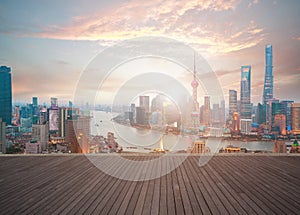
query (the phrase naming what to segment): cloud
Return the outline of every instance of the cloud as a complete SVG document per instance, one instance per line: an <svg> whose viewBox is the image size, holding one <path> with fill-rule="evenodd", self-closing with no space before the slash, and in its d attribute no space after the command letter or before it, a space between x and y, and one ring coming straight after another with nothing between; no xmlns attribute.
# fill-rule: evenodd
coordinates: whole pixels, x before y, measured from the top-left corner
<svg viewBox="0 0 300 215"><path fill-rule="evenodd" d="M62 60L55 60L55 63L61 66L64 66L69 65L71 64L67 62Z"/></svg>
<svg viewBox="0 0 300 215"><path fill-rule="evenodd" d="M142 5L140 1L134 0L125 3L111 10L104 11L91 15L74 17L69 25L52 25L44 27L40 32L25 34L22 36L31 36L67 40L93 40L98 41L103 45L110 45L117 41L140 36L166 36L185 41L193 45L197 48L201 48L210 53L225 53L248 48L254 46L262 40L264 35L262 28L258 26L252 21L236 26L232 25L235 20L228 21L230 16L223 20L218 20L222 12L234 12L241 0L216 0L212 1L202 0L194 0L178 1L168 0L164 1L160 0L144 1Z"/></svg>

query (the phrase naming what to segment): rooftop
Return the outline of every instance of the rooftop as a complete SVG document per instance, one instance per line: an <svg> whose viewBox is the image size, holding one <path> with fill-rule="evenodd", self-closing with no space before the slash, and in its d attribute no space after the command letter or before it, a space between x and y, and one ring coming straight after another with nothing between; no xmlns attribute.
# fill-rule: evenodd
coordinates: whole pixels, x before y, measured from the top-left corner
<svg viewBox="0 0 300 215"><path fill-rule="evenodd" d="M269 155L220 155L212 157L206 165L199 167L199 156L189 156L173 171L156 179L139 181L122 180L107 174L95 167L85 155L72 155L8 156L0 155L0 202L1 214L125 214L245 214L299 214L300 208L299 200L300 194L300 156L280 156L267 154ZM134 166L125 166L125 163L105 162L111 158L112 162L116 155L96 155L92 159L101 158L102 164L106 164L108 169L115 169L135 177L142 173L145 177L158 169L162 172L166 166L183 158L184 155L178 155L164 156L167 163L160 162L161 166L155 166L150 162L146 162L147 168L137 170ZM135 161L159 160L157 155L128 155L122 155L122 158Z"/></svg>

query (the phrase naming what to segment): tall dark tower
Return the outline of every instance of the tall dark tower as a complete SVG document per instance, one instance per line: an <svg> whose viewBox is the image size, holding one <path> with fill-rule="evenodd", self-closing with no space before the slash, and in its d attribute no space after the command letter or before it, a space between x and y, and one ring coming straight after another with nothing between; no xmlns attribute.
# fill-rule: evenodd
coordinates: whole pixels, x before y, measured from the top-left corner
<svg viewBox="0 0 300 215"><path fill-rule="evenodd" d="M273 58L272 49L272 45L268 44L270 45L266 45L265 52L266 67L265 72L264 88L263 95L263 104L266 105L268 101L268 100L273 98Z"/></svg>
<svg viewBox="0 0 300 215"><path fill-rule="evenodd" d="M0 68L0 118L2 118L2 121L6 123L6 125L10 125L11 124L12 114L12 94L11 75L11 69L10 67L2 66Z"/></svg>

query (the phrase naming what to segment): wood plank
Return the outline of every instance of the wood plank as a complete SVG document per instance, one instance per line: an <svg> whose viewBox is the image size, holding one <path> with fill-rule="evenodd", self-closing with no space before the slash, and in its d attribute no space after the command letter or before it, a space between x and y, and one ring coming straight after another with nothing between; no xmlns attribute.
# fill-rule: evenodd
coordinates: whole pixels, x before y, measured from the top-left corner
<svg viewBox="0 0 300 215"><path fill-rule="evenodd" d="M196 157L191 157L192 161L191 163L198 176L200 181L202 182L204 187L205 187L214 203L218 211L223 214L228 214L228 212L222 202L220 198L219 196L218 198L218 193L215 192L214 185L210 183L209 182L205 176L204 173L204 167L199 168L198 165L198 159L197 161ZM211 208L211 212L213 209L215 212L215 208Z"/></svg>
<svg viewBox="0 0 300 215"><path fill-rule="evenodd" d="M253 191L254 192L256 197L260 199L260 201L264 203L267 207L268 208L264 207L264 208L272 211L272 213L280 214L285 213L283 212L281 207L278 207L278 202L275 203L276 205L273 204L274 200L272 196L267 195L266 193L261 190L263 188L258 188L258 183L259 183L257 179L258 175L254 177L251 176L253 175L248 174L245 167L244 167L243 163L239 162L239 158L235 157L224 157L223 161L224 163L228 163L229 162L228 166L231 166L237 163L240 165L236 165L235 168L239 170L239 172L245 175L245 180L240 183L244 184L244 189L248 189ZM258 164L254 162L252 163L251 164L251 171L255 171L255 170L254 166L258 165ZM248 170L249 172L249 167ZM244 182L246 181L247 183Z"/></svg>
<svg viewBox="0 0 300 215"><path fill-rule="evenodd" d="M198 166L199 156L190 156L177 168L168 174L157 179L142 181L125 181L111 176L97 169L86 157L81 155L61 156L0 156L0 202L1 214L109 214L206 214L298 214L300 206L296 200L300 195L300 172L298 168L300 164L300 156L233 155L215 156L203 167ZM105 155L101 157L108 170L120 171L123 177L131 175L137 179L141 173L146 178L153 176L156 171L163 173L170 167L180 163L183 155L168 154L165 160L160 160L156 167L151 161L146 168L134 168L118 162L114 163L113 155ZM123 155L124 159L130 159L134 161L157 159L158 155Z"/></svg>

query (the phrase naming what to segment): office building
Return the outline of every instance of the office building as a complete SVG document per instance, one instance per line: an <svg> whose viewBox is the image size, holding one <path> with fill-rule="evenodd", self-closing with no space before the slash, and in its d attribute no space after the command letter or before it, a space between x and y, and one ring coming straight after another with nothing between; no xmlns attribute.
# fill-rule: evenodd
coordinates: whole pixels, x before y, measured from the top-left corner
<svg viewBox="0 0 300 215"><path fill-rule="evenodd" d="M286 117L286 129L288 133L291 131L291 126L292 128L291 121L291 107L294 102L295 101L288 100L284 100L280 102L281 104L281 109L282 115L283 113Z"/></svg>
<svg viewBox="0 0 300 215"><path fill-rule="evenodd" d="M240 122L240 130L241 134L250 134L251 130L251 126L252 120L250 119L241 119Z"/></svg>
<svg viewBox="0 0 300 215"><path fill-rule="evenodd" d="M6 125L11 125L12 113L12 92L11 73L11 69L10 67L2 66L0 68L0 118L2 118L2 121L6 123Z"/></svg>
<svg viewBox="0 0 300 215"><path fill-rule="evenodd" d="M44 123L46 124L33 124L32 127L32 139L40 143L41 149L42 150L46 150L48 147L49 134L48 132L49 130L48 123Z"/></svg>
<svg viewBox="0 0 300 215"><path fill-rule="evenodd" d="M210 98L209 96L205 96L204 99L204 104L202 110L202 122L201 122L202 124L207 126L211 126L211 113L210 102Z"/></svg>
<svg viewBox="0 0 300 215"><path fill-rule="evenodd" d="M90 125L90 117L86 116L81 116L76 119L67 119L66 122L66 133L65 142L69 144L70 144L70 148L72 153L88 153L89 151L89 145Z"/></svg>
<svg viewBox="0 0 300 215"><path fill-rule="evenodd" d="M148 113L147 113L145 108L143 107L136 107L136 123L140 125L149 125L149 122Z"/></svg>
<svg viewBox="0 0 300 215"><path fill-rule="evenodd" d="M213 104L212 113L212 122L213 126L214 126L218 125L220 121L219 117L220 115L219 113L220 109L219 104Z"/></svg>
<svg viewBox="0 0 300 215"><path fill-rule="evenodd" d="M0 118L0 155L1 153L5 154L6 152L6 124L3 120L2 122L2 118Z"/></svg>
<svg viewBox="0 0 300 215"><path fill-rule="evenodd" d="M157 95L156 97L152 99L151 104L151 112L161 112L162 110L163 103L163 99L161 95Z"/></svg>
<svg viewBox="0 0 300 215"><path fill-rule="evenodd" d="M270 130L274 119L275 114L273 114L273 112L279 114L280 112L280 107L279 100L274 98L270 99L269 99L265 106L266 110L266 124L269 130Z"/></svg>
<svg viewBox="0 0 300 215"><path fill-rule="evenodd" d="M272 133L278 134L285 135L287 134L286 129L286 116L283 114L277 114L274 116L274 120L272 128Z"/></svg>
<svg viewBox="0 0 300 215"><path fill-rule="evenodd" d="M276 101L272 102L271 111L271 125L273 125L274 124L275 116L281 114L282 114L281 102L280 104L278 100L274 100Z"/></svg>
<svg viewBox="0 0 300 215"><path fill-rule="evenodd" d="M36 106L37 108L38 104L38 98L36 97L32 97L32 102L33 106Z"/></svg>
<svg viewBox="0 0 300 215"><path fill-rule="evenodd" d="M223 100L221 100L220 104L219 115L220 125L223 126L224 126L226 120L225 119L225 101Z"/></svg>
<svg viewBox="0 0 300 215"><path fill-rule="evenodd" d="M294 134L300 134L300 103L293 103L291 107L291 116L292 132Z"/></svg>
<svg viewBox="0 0 300 215"><path fill-rule="evenodd" d="M149 103L150 105L149 100L149 96L139 96L139 107L140 107L144 108L145 112L147 112L148 114L149 110Z"/></svg>
<svg viewBox="0 0 300 215"><path fill-rule="evenodd" d="M57 98L51 98L51 110L57 110L58 108L58 102Z"/></svg>
<svg viewBox="0 0 300 215"><path fill-rule="evenodd" d="M233 117L231 127L231 133L234 135L238 135L240 132L240 119L239 114L238 112L234 112L233 115Z"/></svg>
<svg viewBox="0 0 300 215"><path fill-rule="evenodd" d="M58 122L58 126L59 136L61 137L65 137L66 135L66 120L68 119L72 119L72 108L60 107L59 110Z"/></svg>
<svg viewBox="0 0 300 215"><path fill-rule="evenodd" d="M53 134L59 131L59 110L57 109L52 109L52 108L48 110L49 122L49 131Z"/></svg>
<svg viewBox="0 0 300 215"><path fill-rule="evenodd" d="M240 100L241 104L240 111L240 115L241 119L251 119L251 114L252 110L251 105L251 66L242 66L241 69L241 81Z"/></svg>
<svg viewBox="0 0 300 215"><path fill-rule="evenodd" d="M136 121L136 108L134 103L133 102L130 106L129 115L129 120L131 124L135 123Z"/></svg>
<svg viewBox="0 0 300 215"><path fill-rule="evenodd" d="M259 103L258 104L256 114L256 123L259 124L265 124L266 120L266 113L265 106L263 104Z"/></svg>
<svg viewBox="0 0 300 215"><path fill-rule="evenodd" d="M263 93L263 104L266 105L269 100L273 98L273 56L272 45L268 44L270 45L266 45L265 52L265 61L266 65L265 72L264 86Z"/></svg>
<svg viewBox="0 0 300 215"><path fill-rule="evenodd" d="M229 90L229 119L232 120L234 112L238 112L237 96L237 91L235 90Z"/></svg>

